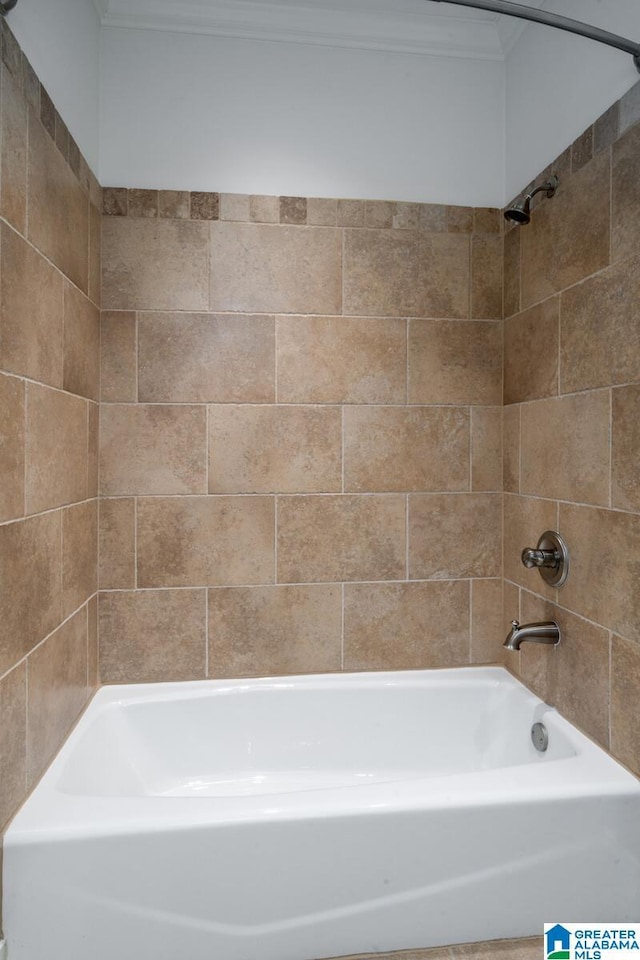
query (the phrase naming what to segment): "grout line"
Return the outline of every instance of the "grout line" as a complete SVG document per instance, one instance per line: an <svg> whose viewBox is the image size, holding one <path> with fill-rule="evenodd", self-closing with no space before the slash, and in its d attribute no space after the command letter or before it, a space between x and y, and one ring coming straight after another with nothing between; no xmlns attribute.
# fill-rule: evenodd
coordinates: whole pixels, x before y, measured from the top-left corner
<svg viewBox="0 0 640 960"><path fill-rule="evenodd" d="M279 402L279 325L278 318L274 316L273 318L274 328L274 399L276 406Z"/></svg>
<svg viewBox="0 0 640 960"><path fill-rule="evenodd" d="M520 598L524 593L547 602L551 602L561 610L573 616L598 629L606 632L610 632L610 627L604 625L580 613L576 612L573 608L566 606L561 602L561 598L558 591L553 591L558 595L555 600L544 594L538 593L529 587L525 587L510 580L506 579L505 582L517 586L520 592Z"/></svg>
<svg viewBox="0 0 640 960"><path fill-rule="evenodd" d="M116 588L106 588L99 590L101 594L129 593L136 591L143 592L190 591L207 589L213 591L217 590L260 589L267 587L323 587L331 585L340 585L343 581L329 580L314 580L310 581L265 581L250 583L209 584L205 583L192 584L185 586L147 586L135 588L130 587ZM372 586L387 586L391 585L402 586L409 584L430 584L434 585L456 583L467 583L471 580L499 581L501 577L480 577L414 578L408 580L404 577L393 580L351 580L344 583Z"/></svg>
<svg viewBox="0 0 640 960"><path fill-rule="evenodd" d="M210 408L208 404L205 407L205 487L208 496L210 489L210 454L211 450L210 435Z"/></svg>
<svg viewBox="0 0 640 960"><path fill-rule="evenodd" d="M405 406L409 406L410 388L410 365L409 361L410 353L410 327L411 321L406 317L404 321L405 325Z"/></svg>
<svg viewBox="0 0 640 960"><path fill-rule="evenodd" d="M22 386L24 405L23 427L24 431L24 443L23 480L22 503L22 511L23 517L18 519L23 519L27 514L27 498L28 476L28 455L30 431L28 429L28 391L26 382L23 381Z"/></svg>
<svg viewBox="0 0 640 960"><path fill-rule="evenodd" d="M134 314L134 350L135 372L135 388L136 404L140 404L139 373L139 319L137 310ZM126 405L131 405L130 403Z"/></svg>
<svg viewBox="0 0 640 960"><path fill-rule="evenodd" d="M85 487L86 499L96 499L99 495L99 490L95 497L91 496L90 485L91 461L91 401L86 401L86 466Z"/></svg>
<svg viewBox="0 0 640 960"><path fill-rule="evenodd" d="M25 667L25 774L25 796L28 792L29 786L29 775L31 758L29 729L30 701L29 693L30 687L30 669L29 656L35 651L31 650L29 655L25 656L22 660L11 669L16 669L23 662ZM7 673L2 676L7 676Z"/></svg>
<svg viewBox="0 0 640 960"><path fill-rule="evenodd" d="M469 580L469 638L468 661L471 664L473 655L473 607L474 599L473 580Z"/></svg>
<svg viewBox="0 0 640 960"><path fill-rule="evenodd" d="M133 497L134 505L134 589L138 589L138 496Z"/></svg>
<svg viewBox="0 0 640 960"><path fill-rule="evenodd" d="M209 679L209 603L209 591L207 588L205 591L205 678Z"/></svg>
<svg viewBox="0 0 640 960"><path fill-rule="evenodd" d="M522 460L522 405L518 404L518 446L517 469L517 485L518 495L521 495Z"/></svg>
<svg viewBox="0 0 640 960"><path fill-rule="evenodd" d="M87 693L91 687L89 672L89 604L87 601L86 606L85 629L85 641L86 663L86 683Z"/></svg>
<svg viewBox="0 0 640 960"><path fill-rule="evenodd" d="M168 400L118 401L100 401L106 408L139 406L158 407L200 407L204 406L229 407L261 407L270 406L335 408L343 406L348 407L382 409L420 409L447 410L452 409L465 410L471 405L467 402L392 402L364 403L343 400L327 402L322 400L281 400L274 402L198 400L182 401ZM504 404L486 402L472 405L477 407L498 406L524 406L591 394L614 388L637 386L639 380L633 379L609 384L605 384L532 398ZM98 402L91 397L73 393L46 382L2 370L3 375L40 386L77 398Z"/></svg>
<svg viewBox="0 0 640 960"><path fill-rule="evenodd" d="M608 440L609 462L609 469L608 484L609 486L608 501L609 510L613 505L613 387L609 391L609 429Z"/></svg>
<svg viewBox="0 0 640 960"><path fill-rule="evenodd" d="M409 581L410 561L409 538L410 525L409 518L409 511L410 505L409 494L406 494L405 519L405 580Z"/></svg>
<svg viewBox="0 0 640 960"><path fill-rule="evenodd" d="M340 311L341 315L344 315L345 296L345 280L346 272L345 268L346 254L346 229L341 228L341 261L340 265L341 269L341 277L340 292L341 298Z"/></svg>
<svg viewBox="0 0 640 960"><path fill-rule="evenodd" d="M557 358L557 396L563 396L562 388L562 311L563 298L561 294L558 299L557 337L558 341Z"/></svg>
<svg viewBox="0 0 640 960"><path fill-rule="evenodd" d="M640 514L640 509L636 511L615 507L610 507L606 504L597 504L580 501L574 501L565 499L550 497L545 497L533 494L525 493L514 494L516 493L505 492L505 496L518 496L524 499L556 504L560 506L577 507L602 511L636 517Z"/></svg>
<svg viewBox="0 0 640 960"><path fill-rule="evenodd" d="M8 228L34 252L44 260L67 284L75 289L86 300L87 300L99 309L101 309L99 305L92 300L87 293L80 287L52 260L24 234L19 230L8 220L4 216L0 215L0 223ZM27 208L26 224L25 231L28 232L28 210Z"/></svg>
<svg viewBox="0 0 640 960"><path fill-rule="evenodd" d="M20 666L24 663L28 665L29 660L37 650L41 647L59 630L75 617L90 601L93 597L97 597L97 591L81 604L71 613L57 624L54 628L15 663L3 673L0 676L0 682ZM107 592L125 592L123 591L104 591Z"/></svg>
<svg viewBox="0 0 640 960"><path fill-rule="evenodd" d="M468 319L471 320L473 316L473 247L473 234L471 234L468 239L468 251L469 249L468 259Z"/></svg>
<svg viewBox="0 0 640 960"><path fill-rule="evenodd" d="M138 308L135 312L152 317L169 317L177 315L191 316L204 319L214 317L225 319L231 319L248 315L256 319L294 319L298 320L313 319L329 319L337 322L357 320L368 321L396 321L408 319L422 321L427 320L434 323L487 324L495 324L502 321L495 318L472 318L458 316L378 313L356 314L330 313L324 311L319 313L295 311L228 310L163 309L156 309L149 307ZM131 308L105 308L105 312L127 314L132 312ZM544 300L551 300L559 294L552 294ZM637 258L630 255L626 257L630 262ZM520 311L509 318L514 319L519 315ZM0 222L4 219L0 215Z"/></svg>
<svg viewBox="0 0 640 960"><path fill-rule="evenodd" d="M341 493L345 494L345 408L343 404L341 408Z"/></svg>
<svg viewBox="0 0 640 960"><path fill-rule="evenodd" d="M108 500L141 499L149 501L169 500L242 499L262 499L275 496L290 499L334 498L389 499L416 495L423 498L436 497L469 497L469 490L424 492L401 490L342 494L338 491L326 493L275 494L272 490L264 493L230 494L161 494L145 495L130 493L87 498L83 500L61 504L35 513L0 522L0 527L23 522L48 515L69 507L79 506L97 500ZM623 515L638 516L640 512L606 505L548 497L533 494L504 491L504 496L557 504L564 506L604 511ZM474 495L486 497L502 495L503 491L498 489L489 491L479 491Z"/></svg>
<svg viewBox="0 0 640 960"><path fill-rule="evenodd" d="M613 143L608 147L609 163L609 263L610 267L614 263L613 248L613 218L614 214L613 205Z"/></svg>
<svg viewBox="0 0 640 960"><path fill-rule="evenodd" d="M278 524L279 518L278 514L279 498L276 494L273 499L274 499L274 574L273 583L278 585Z"/></svg>
<svg viewBox="0 0 640 960"><path fill-rule="evenodd" d="M608 668L609 670L608 685L608 747L610 751L613 739L613 728L612 721L613 717L612 704L613 661L613 642L614 634L610 629L609 633Z"/></svg>
<svg viewBox="0 0 640 960"><path fill-rule="evenodd" d="M345 636L345 584L344 582L340 584L341 592L341 670L344 670Z"/></svg>
<svg viewBox="0 0 640 960"><path fill-rule="evenodd" d="M468 452L469 462L469 471L468 488L469 492L473 492L473 437L475 417L474 416L474 407L469 405L469 448Z"/></svg>

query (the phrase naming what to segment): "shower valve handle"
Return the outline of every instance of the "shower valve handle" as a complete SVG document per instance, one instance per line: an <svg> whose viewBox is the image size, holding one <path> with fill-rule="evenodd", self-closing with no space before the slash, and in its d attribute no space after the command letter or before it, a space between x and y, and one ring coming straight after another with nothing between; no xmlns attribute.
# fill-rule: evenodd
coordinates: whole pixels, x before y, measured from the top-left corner
<svg viewBox="0 0 640 960"><path fill-rule="evenodd" d="M525 548L522 552L522 562L524 566L530 569L535 567L540 568L556 568L560 560L560 556L557 550Z"/></svg>

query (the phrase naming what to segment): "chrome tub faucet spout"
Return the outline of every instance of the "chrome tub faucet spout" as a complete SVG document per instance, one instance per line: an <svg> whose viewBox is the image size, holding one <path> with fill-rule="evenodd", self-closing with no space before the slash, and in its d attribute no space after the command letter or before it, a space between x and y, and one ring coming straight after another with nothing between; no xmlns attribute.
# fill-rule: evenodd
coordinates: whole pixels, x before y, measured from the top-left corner
<svg viewBox="0 0 640 960"><path fill-rule="evenodd" d="M526 641L546 644L557 646L560 641L560 629L556 621L534 623L521 625L517 620L513 620L511 629L503 644L505 648L516 651L520 649L521 643Z"/></svg>

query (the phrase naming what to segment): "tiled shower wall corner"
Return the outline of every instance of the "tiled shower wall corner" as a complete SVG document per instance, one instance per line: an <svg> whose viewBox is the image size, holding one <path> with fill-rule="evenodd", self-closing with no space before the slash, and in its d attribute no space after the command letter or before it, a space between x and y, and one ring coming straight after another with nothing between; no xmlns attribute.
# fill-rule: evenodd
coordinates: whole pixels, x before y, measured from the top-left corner
<svg viewBox="0 0 640 960"><path fill-rule="evenodd" d="M97 684L97 501L99 364L100 221L101 190L47 94L2 19L0 26L3 59L0 68L0 584L0 831L24 799L62 743Z"/></svg>
<svg viewBox="0 0 640 960"><path fill-rule="evenodd" d="M452 666L486 660L501 619L502 228L498 211L412 204L106 189L104 195L100 514L100 677L105 682L168 680L370 669Z"/></svg>
<svg viewBox="0 0 640 960"><path fill-rule="evenodd" d="M504 408L505 467L504 527L505 608L503 630L514 616L526 621L557 619L564 637L556 650L525 644L519 654L508 654L508 664L538 693L640 775L640 594L638 583L640 548L640 124L640 88L637 84L544 173L557 172L561 184L556 196L538 204L529 227L509 231L505 238ZM569 580L561 590L547 589L536 571L526 571L518 559L523 545L535 545L540 534L548 528L559 529L572 553Z"/></svg>

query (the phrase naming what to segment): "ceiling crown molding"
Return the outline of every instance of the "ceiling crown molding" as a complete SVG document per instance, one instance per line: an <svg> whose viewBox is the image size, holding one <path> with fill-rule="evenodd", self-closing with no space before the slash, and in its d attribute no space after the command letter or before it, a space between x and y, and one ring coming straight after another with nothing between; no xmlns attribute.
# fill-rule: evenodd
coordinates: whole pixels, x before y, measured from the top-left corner
<svg viewBox="0 0 640 960"><path fill-rule="evenodd" d="M94 0L101 12L103 26L206 34L221 37L366 49L423 55L492 60L503 60L507 46L519 32L519 23L484 11L430 3L425 0L328 0ZM544 0L532 0L538 7Z"/></svg>

